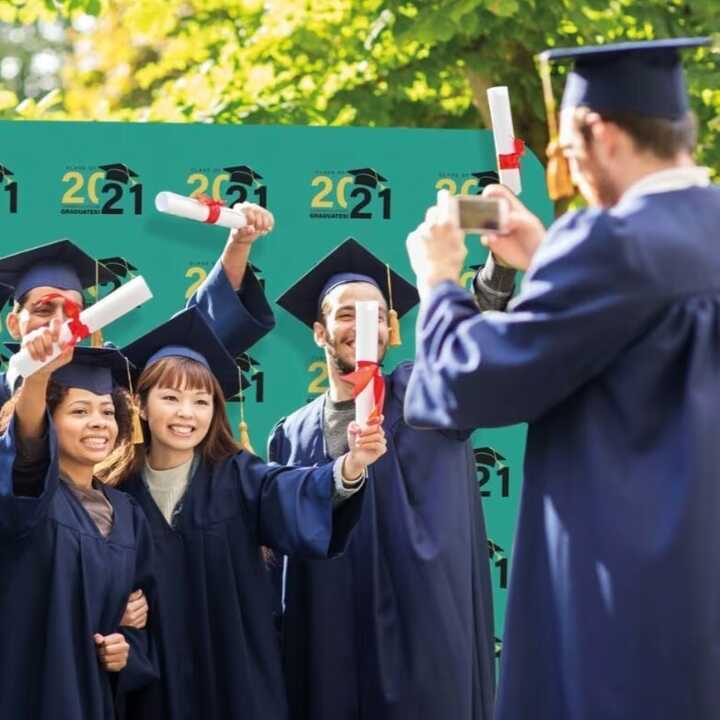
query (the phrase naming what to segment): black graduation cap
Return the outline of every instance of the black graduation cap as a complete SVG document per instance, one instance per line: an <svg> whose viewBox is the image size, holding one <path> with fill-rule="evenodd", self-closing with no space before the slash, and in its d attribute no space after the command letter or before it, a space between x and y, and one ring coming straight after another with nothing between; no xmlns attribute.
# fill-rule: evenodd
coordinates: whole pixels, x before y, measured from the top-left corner
<svg viewBox="0 0 720 720"><path fill-rule="evenodd" d="M494 170L485 170L487 171L474 172L470 174L478 180L478 192L481 192L487 185L500 183L498 172Z"/></svg>
<svg viewBox="0 0 720 720"><path fill-rule="evenodd" d="M191 307L178 313L169 320L123 348L123 352L137 368L138 373L154 363L166 357L181 357L188 358L200 363L210 370L217 379L226 398L234 397L239 392L240 370L235 362L197 307Z"/></svg>
<svg viewBox="0 0 720 720"><path fill-rule="evenodd" d="M558 142L558 128L550 69L550 62L560 60L572 60L575 66L568 72L561 108L585 106L597 112L616 113L631 113L646 117L674 120L681 118L688 110L689 103L679 51L713 44L710 37L682 38L553 49L547 50L538 56L550 136L548 178L550 195L554 199L573 194L568 168L560 156L561 152Z"/></svg>
<svg viewBox="0 0 720 720"><path fill-rule="evenodd" d="M348 238L320 261L291 287L277 299L277 303L311 329L318 316L318 312L323 299L335 286L352 282L369 282L377 287L400 318L420 301L416 288L354 239Z"/></svg>
<svg viewBox="0 0 720 720"><path fill-rule="evenodd" d="M76 346L73 355L73 361L53 372L52 380L65 387L80 388L98 395L110 394L114 387L130 388L130 373L133 368L125 356L117 349L105 347L99 348L84 346ZM15 354L22 346L18 343L5 343L6 347Z"/></svg>
<svg viewBox="0 0 720 720"><path fill-rule="evenodd" d="M257 180L261 180L262 176L247 165L225 167L223 171L230 173L230 181L236 183L240 183L251 187Z"/></svg>
<svg viewBox="0 0 720 720"><path fill-rule="evenodd" d="M348 173L354 177L355 184L375 188L382 182L386 182L388 180L372 168L358 168L360 169L349 170Z"/></svg>
<svg viewBox="0 0 720 720"><path fill-rule="evenodd" d="M69 239L64 239L0 258L0 282L13 287L15 299L22 298L28 291L36 287L45 286L81 292L97 283L104 284L112 281L116 277L109 269L91 257Z"/></svg>
<svg viewBox="0 0 720 720"><path fill-rule="evenodd" d="M5 178L9 180L15 175L12 171L4 165L0 164L0 180L5 181Z"/></svg>
<svg viewBox="0 0 720 720"><path fill-rule="evenodd" d="M120 182L127 185L128 183L135 184L133 178L137 178L138 174L133 171L125 163L112 163L105 165L99 165L100 168L106 171L106 179Z"/></svg>

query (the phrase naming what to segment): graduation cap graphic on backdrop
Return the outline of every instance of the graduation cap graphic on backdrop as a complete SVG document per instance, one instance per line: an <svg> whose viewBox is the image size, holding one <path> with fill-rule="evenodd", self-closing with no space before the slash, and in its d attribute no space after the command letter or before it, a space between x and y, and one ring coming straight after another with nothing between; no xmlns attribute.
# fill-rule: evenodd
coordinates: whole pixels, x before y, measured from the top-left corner
<svg viewBox="0 0 720 720"><path fill-rule="evenodd" d="M0 179L3 183L7 182L8 184L15 181L14 178L14 173L8 168L0 163Z"/></svg>
<svg viewBox="0 0 720 720"><path fill-rule="evenodd" d="M128 278L139 270L125 258L118 256L98 259L98 263L105 267L116 275L112 280L113 286L113 290L118 289L122 284L119 278Z"/></svg>
<svg viewBox="0 0 720 720"><path fill-rule="evenodd" d="M354 181L356 185L360 185L372 188L380 187L382 190L382 182L387 182L387 179L374 169L370 168L359 168L357 169L348 170L348 173L354 177Z"/></svg>
<svg viewBox="0 0 720 720"><path fill-rule="evenodd" d="M485 170L487 171L474 172L470 174L478 180L478 193L480 193L487 185L500 183L499 176L497 172L493 170Z"/></svg>
<svg viewBox="0 0 720 720"><path fill-rule="evenodd" d="M248 186L259 185L258 181L263 179L263 176L258 173L247 165L239 165L237 166L231 166L223 168L224 171L230 174L230 181L234 183L240 183Z"/></svg>
<svg viewBox="0 0 720 720"><path fill-rule="evenodd" d="M123 163L112 163L105 165L99 165L100 168L106 171L106 179L132 185L136 184L134 179L140 176Z"/></svg>
<svg viewBox="0 0 720 720"><path fill-rule="evenodd" d="M239 369L241 386L243 392L251 387L252 382L257 382L257 387L256 402L263 402L264 398L264 372L260 370L258 361L251 357L245 353L235 356L235 361ZM228 399L227 402L242 402L243 398L239 392L238 394Z"/></svg>

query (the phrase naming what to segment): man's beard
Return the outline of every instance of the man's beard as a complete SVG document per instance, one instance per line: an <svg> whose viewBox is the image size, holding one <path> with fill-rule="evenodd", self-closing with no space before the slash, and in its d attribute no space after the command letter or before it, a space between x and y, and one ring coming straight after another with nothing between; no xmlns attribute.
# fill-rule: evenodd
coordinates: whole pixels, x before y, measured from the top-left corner
<svg viewBox="0 0 720 720"><path fill-rule="evenodd" d="M355 370L355 364L354 360L350 363L341 358L336 349L337 341L333 338L329 338L326 347L329 363L333 364L338 371L342 374L347 374ZM386 347L384 348L379 348L379 362L382 362L387 349Z"/></svg>

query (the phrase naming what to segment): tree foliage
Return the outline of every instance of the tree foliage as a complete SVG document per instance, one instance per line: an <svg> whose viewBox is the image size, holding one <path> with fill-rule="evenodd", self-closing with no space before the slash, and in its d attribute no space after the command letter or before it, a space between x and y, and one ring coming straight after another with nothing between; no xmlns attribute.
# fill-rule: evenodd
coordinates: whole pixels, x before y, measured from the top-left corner
<svg viewBox="0 0 720 720"><path fill-rule="evenodd" d="M547 47L710 33L715 23L715 0L381 0L63 0L0 0L0 22L27 25L52 18L65 23L69 48L60 79L60 90L45 101L23 100L0 85L0 113L7 116L110 120L436 127L480 127L489 125L484 90L495 84L510 86L517 133L539 152L546 144L546 126L534 55ZM720 171L720 81L717 56L703 49L688 56L689 85L701 128L700 161ZM92 31L82 32L73 26L72 19L82 13L98 16ZM564 68L557 68L559 93Z"/></svg>

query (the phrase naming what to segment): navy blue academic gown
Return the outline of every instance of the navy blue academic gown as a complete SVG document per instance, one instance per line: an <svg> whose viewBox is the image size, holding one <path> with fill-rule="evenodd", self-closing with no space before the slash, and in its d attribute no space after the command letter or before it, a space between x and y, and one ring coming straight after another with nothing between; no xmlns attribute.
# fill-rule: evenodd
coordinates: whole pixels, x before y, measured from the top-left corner
<svg viewBox="0 0 720 720"><path fill-rule="evenodd" d="M13 423L0 439L0 717L9 720L114 720L114 698L124 691L138 686L155 676L148 657L139 654L146 649L142 632L123 629L131 645L131 661L121 681L118 674L106 672L99 663L93 635L116 633L130 593L137 588L151 595L151 536L143 514L135 502L125 494L105 486L104 491L113 508L113 528L105 539L84 508L65 484L59 480L56 439L50 426L50 460L43 477L38 478L37 496L14 495L13 468L16 453Z"/></svg>
<svg viewBox="0 0 720 720"><path fill-rule="evenodd" d="M491 720L494 694L494 635L487 541L468 433L416 431L402 421L403 398L412 365L403 363L387 379L384 429L388 440L388 452L369 468L370 479L362 515L345 555L328 563L289 558L286 579L286 606L283 624L285 661L291 717L296 720ZM323 396L279 422L270 440L269 458L282 463L301 464L328 462L323 429Z"/></svg>
<svg viewBox="0 0 720 720"><path fill-rule="evenodd" d="M720 709L720 446L720 247L716 240L720 219L720 191L715 188L694 188L625 200L611 211L585 210L565 216L554 224L534 260L510 313L478 315L470 295L448 282L437 287L422 308L418 322L417 360L406 398L406 416L413 425L452 428L529 422L524 484L511 575L497 716L499 720L624 720L717 719Z"/></svg>
<svg viewBox="0 0 720 720"><path fill-rule="evenodd" d="M287 711L278 640L272 617L272 594L268 572L259 546L271 546L277 555L298 553L321 557L335 554L343 550L362 505L363 489L332 513L332 464L314 468L272 468L250 453L242 453L211 468L201 460L170 526L160 512L141 477L136 476L123 485L144 510L151 527L156 553L157 595L149 630L158 648L161 680L128 698L127 720L285 720Z"/></svg>

